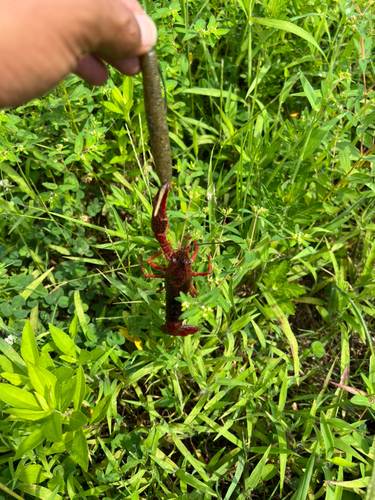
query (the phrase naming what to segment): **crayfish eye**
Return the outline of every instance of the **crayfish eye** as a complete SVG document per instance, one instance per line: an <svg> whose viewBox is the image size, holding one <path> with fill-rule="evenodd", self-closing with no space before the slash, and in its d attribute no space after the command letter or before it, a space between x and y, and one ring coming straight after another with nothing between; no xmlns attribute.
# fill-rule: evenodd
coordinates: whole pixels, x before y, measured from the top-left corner
<svg viewBox="0 0 375 500"><path fill-rule="evenodd" d="M174 258L171 259L172 263L176 263L176 259Z"/></svg>

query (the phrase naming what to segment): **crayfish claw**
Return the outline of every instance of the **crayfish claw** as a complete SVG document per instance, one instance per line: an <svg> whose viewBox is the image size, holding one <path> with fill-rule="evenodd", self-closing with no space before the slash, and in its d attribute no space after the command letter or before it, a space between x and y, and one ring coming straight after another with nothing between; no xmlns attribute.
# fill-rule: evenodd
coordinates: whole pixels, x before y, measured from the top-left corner
<svg viewBox="0 0 375 500"><path fill-rule="evenodd" d="M166 256L173 251L172 247L166 236L168 227L168 219L166 207L166 202L169 190L169 184L163 184L159 190L155 198L153 205L153 210L151 222L151 227L155 237L159 243L161 247L163 252Z"/></svg>
<svg viewBox="0 0 375 500"><path fill-rule="evenodd" d="M163 184L160 188L154 201L153 208L153 213L152 218L165 217L166 215L166 202L169 189L169 184ZM160 211L160 216L159 213L159 209Z"/></svg>
<svg viewBox="0 0 375 500"><path fill-rule="evenodd" d="M173 336L178 336L183 337L197 333L200 329L198 327L186 325L182 326L182 321L177 321L179 322L170 322L166 324L161 327L161 331L165 334Z"/></svg>

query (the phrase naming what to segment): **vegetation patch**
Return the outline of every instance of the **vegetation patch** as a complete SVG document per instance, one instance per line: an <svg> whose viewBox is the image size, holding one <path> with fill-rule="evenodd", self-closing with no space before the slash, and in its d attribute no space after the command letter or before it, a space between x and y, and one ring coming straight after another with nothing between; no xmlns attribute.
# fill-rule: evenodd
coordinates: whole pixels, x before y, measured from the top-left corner
<svg viewBox="0 0 375 500"><path fill-rule="evenodd" d="M372 2L296 1L254 2L250 0L220 1L146 3L148 12L158 25L159 39L156 48L166 89L174 174L168 199L169 237L175 249L186 234L201 244L192 270L205 272L210 254L214 275L195 279L198 297L181 296L184 320L201 330L193 336L174 338L160 332L165 320L165 292L157 293L163 281L144 277L139 264L160 250L150 228L152 203L159 186L151 159L142 93L142 76L124 77L112 69L106 86L93 88L71 75L52 92L22 107L0 111L0 415L0 499L101 499L344 500L373 499L375 359L373 348L374 306L375 215L373 166L375 161Z"/></svg>

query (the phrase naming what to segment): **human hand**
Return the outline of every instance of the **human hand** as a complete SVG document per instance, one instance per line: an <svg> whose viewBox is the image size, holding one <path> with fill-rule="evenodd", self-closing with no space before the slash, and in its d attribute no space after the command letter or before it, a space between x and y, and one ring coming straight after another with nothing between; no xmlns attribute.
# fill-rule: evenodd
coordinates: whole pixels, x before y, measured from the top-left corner
<svg viewBox="0 0 375 500"><path fill-rule="evenodd" d="M155 24L144 12L136 0L0 0L0 66L2 70L0 81L0 108L19 105L50 90L72 71L92 85L101 85L108 79L108 71L103 61L108 62L124 74L133 75L140 71L139 56L149 52L156 41L157 35Z"/></svg>

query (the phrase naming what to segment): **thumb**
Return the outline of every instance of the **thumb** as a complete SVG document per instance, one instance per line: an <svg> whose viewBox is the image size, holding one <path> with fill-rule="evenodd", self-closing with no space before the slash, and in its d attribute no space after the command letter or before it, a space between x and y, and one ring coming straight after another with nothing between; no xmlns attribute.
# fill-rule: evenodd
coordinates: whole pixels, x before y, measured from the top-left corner
<svg viewBox="0 0 375 500"><path fill-rule="evenodd" d="M92 31L91 49L89 53L99 53L114 59L125 59L137 57L150 51L156 42L157 38L157 30L153 21L144 13L132 11L123 1L117 0L99 0L103 13L97 16L97 28Z"/></svg>

